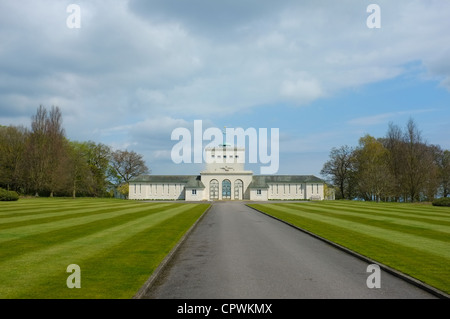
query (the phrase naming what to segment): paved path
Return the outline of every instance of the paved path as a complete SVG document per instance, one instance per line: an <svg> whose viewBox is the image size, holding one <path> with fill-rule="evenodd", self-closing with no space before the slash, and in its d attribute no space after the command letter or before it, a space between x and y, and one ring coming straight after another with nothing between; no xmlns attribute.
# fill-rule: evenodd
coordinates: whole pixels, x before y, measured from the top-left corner
<svg viewBox="0 0 450 319"><path fill-rule="evenodd" d="M363 261L287 225L246 207L243 202L217 202L197 226L175 256L152 290L145 296L146 298L185 299L240 299L244 298L255 299L346 298L433 298L435 297L402 280L383 271L381 273L381 288L368 289L366 282L370 273L366 272L368 264Z"/></svg>

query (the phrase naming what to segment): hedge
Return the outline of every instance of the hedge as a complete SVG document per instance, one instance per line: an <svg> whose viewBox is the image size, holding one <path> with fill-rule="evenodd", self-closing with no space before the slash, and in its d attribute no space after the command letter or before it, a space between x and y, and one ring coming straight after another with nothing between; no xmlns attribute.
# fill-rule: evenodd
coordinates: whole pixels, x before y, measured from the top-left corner
<svg viewBox="0 0 450 319"><path fill-rule="evenodd" d="M10 191L0 188L0 201L16 201L19 199L19 195L15 192L14 191Z"/></svg>
<svg viewBox="0 0 450 319"><path fill-rule="evenodd" d="M432 204L434 206L446 206L450 207L450 197L443 197L445 198L440 198L433 201Z"/></svg>

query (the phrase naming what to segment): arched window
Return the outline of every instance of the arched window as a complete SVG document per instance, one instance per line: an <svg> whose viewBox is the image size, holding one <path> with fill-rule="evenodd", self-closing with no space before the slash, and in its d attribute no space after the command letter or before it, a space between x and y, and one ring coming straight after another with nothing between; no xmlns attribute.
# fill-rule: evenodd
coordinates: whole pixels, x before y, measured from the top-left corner
<svg viewBox="0 0 450 319"><path fill-rule="evenodd" d="M218 200L219 198L219 182L216 180L214 179L210 181L210 200Z"/></svg>
<svg viewBox="0 0 450 319"><path fill-rule="evenodd" d="M229 180L225 179L222 183L222 199L231 199L231 182Z"/></svg>
<svg viewBox="0 0 450 319"><path fill-rule="evenodd" d="M237 200L242 200L243 198L243 184L242 180L236 180L234 184L234 199Z"/></svg>

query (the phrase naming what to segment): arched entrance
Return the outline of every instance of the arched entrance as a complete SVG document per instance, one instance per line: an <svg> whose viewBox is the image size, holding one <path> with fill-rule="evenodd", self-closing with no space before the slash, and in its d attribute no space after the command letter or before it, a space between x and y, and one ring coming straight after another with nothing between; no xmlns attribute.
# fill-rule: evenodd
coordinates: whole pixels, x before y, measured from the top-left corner
<svg viewBox="0 0 450 319"><path fill-rule="evenodd" d="M210 200L218 200L219 198L219 183L216 179L210 181Z"/></svg>
<svg viewBox="0 0 450 319"><path fill-rule="evenodd" d="M242 200L243 198L243 181L241 180L236 180L234 184L234 199L237 200Z"/></svg>
<svg viewBox="0 0 450 319"><path fill-rule="evenodd" d="M231 184L230 180L226 179L222 181L222 199L227 200L227 199L231 199Z"/></svg>

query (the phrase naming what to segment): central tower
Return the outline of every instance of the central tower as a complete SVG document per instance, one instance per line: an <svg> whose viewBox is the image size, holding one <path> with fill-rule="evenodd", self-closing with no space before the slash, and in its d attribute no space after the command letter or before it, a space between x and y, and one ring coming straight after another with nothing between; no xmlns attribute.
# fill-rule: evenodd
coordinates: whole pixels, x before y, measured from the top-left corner
<svg viewBox="0 0 450 319"><path fill-rule="evenodd" d="M252 181L253 171L245 171L244 167L245 161L245 148L236 147L225 144L222 144L216 147L209 147L204 150L204 156L206 164L205 170L201 172L201 179L205 186L206 195L209 200L241 200L249 198L248 187Z"/></svg>
<svg viewBox="0 0 450 319"><path fill-rule="evenodd" d="M217 173L224 172L244 172L245 156L245 148L241 148L224 144L216 147L205 148L205 154L204 158L206 163L205 172L213 172Z"/></svg>

